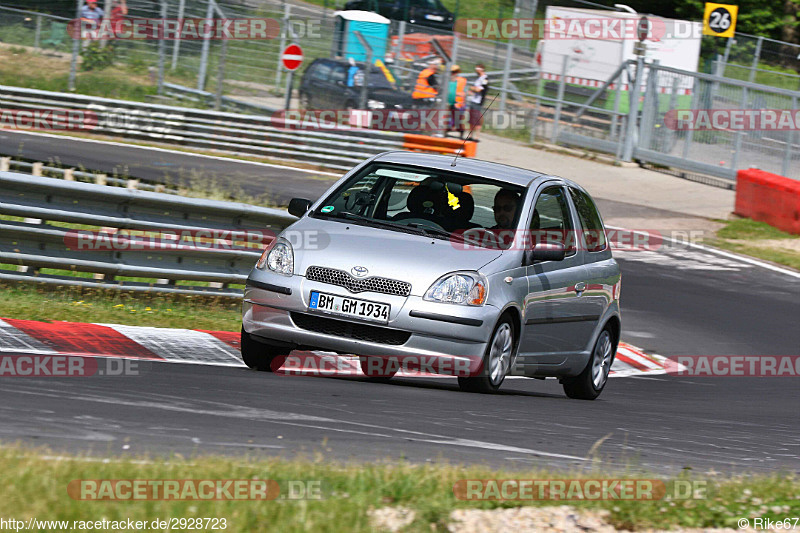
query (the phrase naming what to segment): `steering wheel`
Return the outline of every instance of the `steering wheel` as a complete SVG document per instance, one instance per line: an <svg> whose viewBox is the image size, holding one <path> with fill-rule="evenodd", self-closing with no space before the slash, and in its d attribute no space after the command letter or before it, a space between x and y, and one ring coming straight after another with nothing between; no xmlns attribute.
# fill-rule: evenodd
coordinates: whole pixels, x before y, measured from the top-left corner
<svg viewBox="0 0 800 533"><path fill-rule="evenodd" d="M433 221L427 219L421 218L408 218L401 221L407 224L409 223L418 224L421 226L439 230L444 230L444 227Z"/></svg>

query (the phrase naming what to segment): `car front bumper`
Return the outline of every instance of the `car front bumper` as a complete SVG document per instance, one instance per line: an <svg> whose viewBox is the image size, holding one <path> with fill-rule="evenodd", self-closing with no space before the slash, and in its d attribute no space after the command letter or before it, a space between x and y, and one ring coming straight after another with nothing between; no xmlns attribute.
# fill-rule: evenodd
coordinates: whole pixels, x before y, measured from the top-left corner
<svg viewBox="0 0 800 533"><path fill-rule="evenodd" d="M402 297L369 292L353 294L342 287L308 280L304 277L278 278L269 275L269 283L251 279L246 286L243 307L243 329L265 343L293 349L314 349L366 356L387 356L439 358L445 361L466 361L472 365L481 361L500 310L490 305L472 307L428 302L417 296ZM392 306L388 323L379 323L308 310L308 302L312 290L343 296L387 303Z"/></svg>

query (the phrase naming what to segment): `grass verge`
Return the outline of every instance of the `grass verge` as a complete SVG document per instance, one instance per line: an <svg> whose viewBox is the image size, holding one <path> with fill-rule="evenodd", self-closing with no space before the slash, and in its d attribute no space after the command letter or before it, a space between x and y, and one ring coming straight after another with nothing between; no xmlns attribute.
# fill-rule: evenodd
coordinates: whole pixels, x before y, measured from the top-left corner
<svg viewBox="0 0 800 533"><path fill-rule="evenodd" d="M733 220L719 220L726 225L716 232L716 236L708 244L720 248L772 262L800 270L800 236L795 235L784 232L765 223L749 219L737 219Z"/></svg>
<svg viewBox="0 0 800 533"><path fill-rule="evenodd" d="M115 461L89 461L79 457L44 458L51 453L46 450L30 450L17 446L0 447L0 467L14 487L0 502L0 515L19 520L31 518L69 520L146 520L176 518L226 518L228 531L374 531L368 518L370 509L397 506L414 510L416 518L404 531L445 531L451 510L464 508L483 509L518 507L524 505L549 506L567 503L579 509L604 509L610 511L609 522L621 529L641 530L650 527L688 526L693 527L735 527L738 518L760 516L776 519L800 514L800 482L795 474L739 477L681 475L682 480L705 481L707 490L703 499L667 499L652 501L611 500L597 501L536 501L528 502L466 501L455 499L453 484L462 479L602 479L610 476L595 472L579 474L541 470L506 472L477 466L469 467L441 464L412 465L408 463L341 465L319 456L293 460L274 458L170 457L167 461L145 457L126 458ZM226 501L89 501L71 499L67 492L69 481L83 479L163 479L182 480L270 479L277 482L282 494L287 495L290 481L319 482L322 500ZM618 477L659 479L653 476L624 475ZM675 480L661 478L668 488Z"/></svg>
<svg viewBox="0 0 800 533"><path fill-rule="evenodd" d="M115 323L128 325L230 331L239 331L241 324L241 303L238 299L184 295L136 293L109 289L90 289L77 287L45 286L24 282L0 282L0 317L29 320Z"/></svg>

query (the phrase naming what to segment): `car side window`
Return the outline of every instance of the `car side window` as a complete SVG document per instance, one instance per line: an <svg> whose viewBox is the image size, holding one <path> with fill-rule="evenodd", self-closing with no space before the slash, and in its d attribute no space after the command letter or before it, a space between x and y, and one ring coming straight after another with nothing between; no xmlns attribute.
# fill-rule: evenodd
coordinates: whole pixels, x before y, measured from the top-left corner
<svg viewBox="0 0 800 533"><path fill-rule="evenodd" d="M346 69L342 66L337 66L332 69L330 76L330 82L335 83L339 82L344 83L347 77L346 73Z"/></svg>
<svg viewBox="0 0 800 533"><path fill-rule="evenodd" d="M582 231L587 251L592 252L597 252L605 250L607 245L605 233L601 218L594 202L586 193L577 189L570 187L569 191L574 204L582 227Z"/></svg>
<svg viewBox="0 0 800 533"><path fill-rule="evenodd" d="M530 228L531 232L531 238L534 244L540 242L565 245L568 256L576 251L573 225L569 207L564 190L559 186L553 186L542 191L537 199L532 215Z"/></svg>
<svg viewBox="0 0 800 533"><path fill-rule="evenodd" d="M312 78L319 81L327 81L331 71L331 65L324 63L318 63L314 68L311 74Z"/></svg>

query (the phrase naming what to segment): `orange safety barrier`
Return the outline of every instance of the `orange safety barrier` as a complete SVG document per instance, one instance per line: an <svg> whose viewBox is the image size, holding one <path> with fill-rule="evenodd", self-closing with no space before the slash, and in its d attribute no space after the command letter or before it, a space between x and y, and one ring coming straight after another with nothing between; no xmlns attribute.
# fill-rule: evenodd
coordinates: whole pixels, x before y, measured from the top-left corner
<svg viewBox="0 0 800 533"><path fill-rule="evenodd" d="M786 177L751 168L737 172L737 181L735 207L735 214L764 222L772 226L787 232L800 235L800 181L791 179Z"/></svg>
<svg viewBox="0 0 800 533"><path fill-rule="evenodd" d="M477 150L477 143L473 141L464 142L463 140L459 139L436 137L418 134L405 134L403 148L407 150L431 152L436 152L446 154L456 154L463 144L464 148L460 155L466 157L475 157Z"/></svg>

